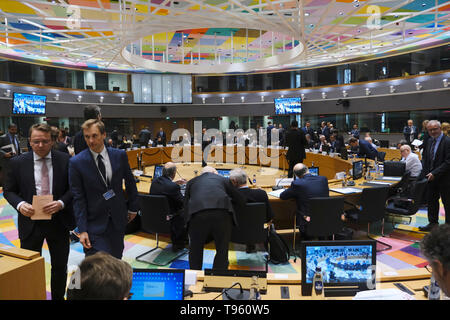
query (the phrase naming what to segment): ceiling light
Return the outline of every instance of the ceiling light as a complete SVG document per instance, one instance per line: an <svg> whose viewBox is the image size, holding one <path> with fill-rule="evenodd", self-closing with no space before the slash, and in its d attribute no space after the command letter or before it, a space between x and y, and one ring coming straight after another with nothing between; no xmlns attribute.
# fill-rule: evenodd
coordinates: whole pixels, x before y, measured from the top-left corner
<svg viewBox="0 0 450 320"><path fill-rule="evenodd" d="M101 103L103 103L104 99L104 97L102 96L100 96L99 101Z"/></svg>
<svg viewBox="0 0 450 320"><path fill-rule="evenodd" d="M77 101L80 102L82 101L82 97L80 94L77 98Z"/></svg>
<svg viewBox="0 0 450 320"><path fill-rule="evenodd" d="M60 97L58 93L56 94L55 95L54 100L57 101L59 101L59 97Z"/></svg>
<svg viewBox="0 0 450 320"><path fill-rule="evenodd" d="M390 88L390 93L395 93L396 91L396 90L395 86L391 85Z"/></svg>
<svg viewBox="0 0 450 320"><path fill-rule="evenodd" d="M321 94L323 99L326 99L327 97L326 92L322 92Z"/></svg>
<svg viewBox="0 0 450 320"><path fill-rule="evenodd" d="M416 90L421 90L422 88L422 87L421 83L418 82L414 85L416 85Z"/></svg>
<svg viewBox="0 0 450 320"><path fill-rule="evenodd" d="M448 86L448 80L447 79L443 79L442 83L443 81L443 86L447 88Z"/></svg>
<svg viewBox="0 0 450 320"><path fill-rule="evenodd" d="M245 101L245 97L243 96L241 96L241 101L244 102Z"/></svg>
<svg viewBox="0 0 450 320"><path fill-rule="evenodd" d="M121 97L121 103L123 104L125 101L125 97Z"/></svg>
<svg viewBox="0 0 450 320"><path fill-rule="evenodd" d="M261 96L261 102L264 102L264 98L265 100L264 96Z"/></svg>
<svg viewBox="0 0 450 320"><path fill-rule="evenodd" d="M368 88L366 88L365 91L366 96L369 96L371 94L371 90Z"/></svg>
<svg viewBox="0 0 450 320"><path fill-rule="evenodd" d="M206 100L205 97L202 97L202 102L204 105Z"/></svg>
<svg viewBox="0 0 450 320"><path fill-rule="evenodd" d="M345 90L342 91L343 97L347 97L348 96L348 92Z"/></svg>
<svg viewBox="0 0 450 320"><path fill-rule="evenodd" d="M305 94L302 93L301 95L301 99L304 100L305 100Z"/></svg>
<svg viewBox="0 0 450 320"><path fill-rule="evenodd" d="M223 97L221 97L222 104L223 103L225 102L225 98Z"/></svg>
<svg viewBox="0 0 450 320"><path fill-rule="evenodd" d="M7 89L4 94L6 96L4 97L9 97L11 92L11 90L9 89Z"/></svg>

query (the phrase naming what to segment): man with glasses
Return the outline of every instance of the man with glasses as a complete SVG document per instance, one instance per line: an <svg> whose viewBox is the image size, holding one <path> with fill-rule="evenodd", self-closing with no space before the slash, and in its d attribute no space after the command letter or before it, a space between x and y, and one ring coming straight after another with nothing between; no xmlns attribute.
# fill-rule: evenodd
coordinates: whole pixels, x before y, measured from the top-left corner
<svg viewBox="0 0 450 320"><path fill-rule="evenodd" d="M438 225L439 215L439 198L441 198L444 205L445 213L445 222L450 224L450 138L443 134L440 122L436 120L430 120L427 125L427 130L430 136L426 147L423 151L422 162L423 167L421 177L425 177L428 181L427 194L428 216L429 224L418 229L421 231L429 231Z"/></svg>
<svg viewBox="0 0 450 320"><path fill-rule="evenodd" d="M69 155L52 149L53 144L51 127L46 124L35 124L30 129L29 141L33 151L12 158L4 190L4 195L7 200L18 212L18 228L21 248L41 252L44 238L48 244L51 260L51 287L52 299L61 301L64 297L67 278L67 265L69 253L69 230L74 229L74 221L72 207L72 195L69 189L68 177ZM35 195L39 196L52 195L53 199L48 201L43 207L43 212L47 217L40 216L36 206L32 204Z"/></svg>

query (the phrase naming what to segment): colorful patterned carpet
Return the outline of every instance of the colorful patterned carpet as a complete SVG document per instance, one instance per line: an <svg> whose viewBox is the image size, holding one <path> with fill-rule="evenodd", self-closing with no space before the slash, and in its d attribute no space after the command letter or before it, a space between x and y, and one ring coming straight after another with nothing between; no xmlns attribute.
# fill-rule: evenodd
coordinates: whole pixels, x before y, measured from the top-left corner
<svg viewBox="0 0 450 320"><path fill-rule="evenodd" d="M424 234L411 232L418 231L417 227L428 223L426 209L420 211L414 216L410 225L403 224L401 220L396 220L395 226L406 231L393 229L393 224L387 221L383 232L390 237L377 236L381 231L381 225L375 223L371 225L370 234L381 241L391 245L393 249L377 253L377 266L381 272L385 272L406 269L422 268L427 264L426 260L421 256L418 243ZM125 236L125 247L123 259L128 262L135 268L156 268L156 266L136 261L136 257L156 246L155 236L140 232ZM0 243L20 247L17 228L17 213L7 202L0 188ZM253 270L265 270L264 254L261 250L254 254L246 254L244 245L230 244L229 258L230 264L230 269ZM281 264L275 264L269 263L268 268L269 273L300 273L300 258L295 263L292 258L289 263ZM73 271L85 257L80 243L72 243L69 259L69 273ZM204 250L204 261L203 268L211 268L215 253L214 244L210 243ZM189 269L188 255L184 255L164 267ZM48 248L45 243L42 252L46 262L46 269L47 291L49 291L50 269L50 258ZM362 226L354 235L354 239L366 239L366 226ZM160 235L160 247L171 246L166 243L170 240L169 236ZM440 223L444 223L444 211L441 205L440 218ZM288 243L293 242L289 238ZM382 249L382 244L378 247Z"/></svg>

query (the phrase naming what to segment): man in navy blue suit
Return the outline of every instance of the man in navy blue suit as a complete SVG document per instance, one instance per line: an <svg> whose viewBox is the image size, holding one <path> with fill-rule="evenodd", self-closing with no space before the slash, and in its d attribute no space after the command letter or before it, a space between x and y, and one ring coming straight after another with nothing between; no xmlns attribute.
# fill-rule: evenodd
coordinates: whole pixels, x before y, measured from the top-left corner
<svg viewBox="0 0 450 320"><path fill-rule="evenodd" d="M378 157L378 151L367 141L358 139L354 137L353 137L349 139L349 144L353 147L358 147L358 157L362 158L366 158L374 160Z"/></svg>
<svg viewBox="0 0 450 320"><path fill-rule="evenodd" d="M329 192L328 181L326 177L322 176L314 176L310 174L307 166L301 163L295 165L293 170L296 178L292 183L290 187L280 194L280 199L285 200L292 199L296 199L297 209L296 215L297 217L297 224L301 233L306 233L307 224L310 220L309 198L318 197L329 197Z"/></svg>
<svg viewBox="0 0 450 320"><path fill-rule="evenodd" d="M83 246L86 255L91 255L99 251L103 251L121 259L124 247L124 236L127 223L134 219L139 209L136 184L129 165L126 153L122 150L105 147L104 142L106 131L103 122L97 119L91 119L84 122L82 128L88 147L70 160L69 169L69 176L70 186L74 199L74 213L80 234L80 242ZM123 191L123 180L125 181L127 200Z"/></svg>
<svg viewBox="0 0 450 320"><path fill-rule="evenodd" d="M404 127L403 132L405 139L408 143L410 145L416 139L418 139L418 132L417 127L413 125L413 119L412 121L411 119L407 121L407 126Z"/></svg>

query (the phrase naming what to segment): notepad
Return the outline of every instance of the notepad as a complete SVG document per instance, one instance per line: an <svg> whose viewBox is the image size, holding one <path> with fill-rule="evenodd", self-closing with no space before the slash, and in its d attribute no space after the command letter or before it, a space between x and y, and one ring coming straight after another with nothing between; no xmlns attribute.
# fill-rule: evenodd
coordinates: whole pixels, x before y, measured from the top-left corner
<svg viewBox="0 0 450 320"><path fill-rule="evenodd" d="M362 192L362 190L357 188L351 188L348 187L344 188L330 188L330 190L335 192L343 194L360 193Z"/></svg>
<svg viewBox="0 0 450 320"><path fill-rule="evenodd" d="M280 194L286 190L284 189L280 189L278 190L272 191L268 193L268 194L278 198L280 198Z"/></svg>

